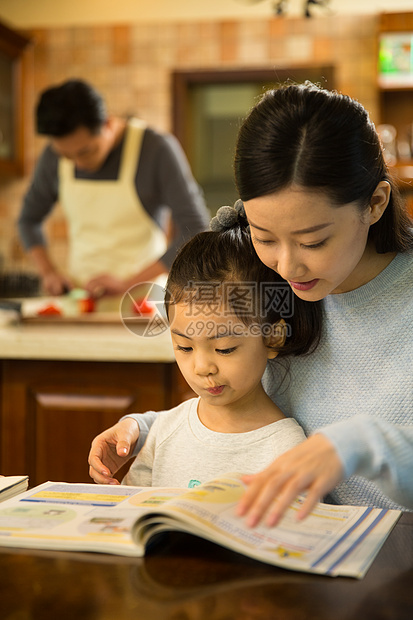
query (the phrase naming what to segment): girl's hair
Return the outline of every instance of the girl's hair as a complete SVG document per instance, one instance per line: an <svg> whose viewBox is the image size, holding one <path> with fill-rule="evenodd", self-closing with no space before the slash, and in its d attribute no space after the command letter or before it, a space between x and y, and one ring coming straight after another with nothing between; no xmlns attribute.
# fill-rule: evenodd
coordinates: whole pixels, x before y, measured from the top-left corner
<svg viewBox="0 0 413 620"><path fill-rule="evenodd" d="M382 147L377 132L366 111L361 104L345 95L318 87L310 82L298 85L290 85L266 92L244 121L239 132L235 157L235 178L240 197L245 201L280 191L294 184L306 188L323 191L337 207L356 201L361 211L367 208L373 193L380 181L388 181L391 186L390 201L381 218L369 229L369 238L374 241L377 252L382 253L394 251L405 252L413 246L412 222L408 215L400 194L384 160Z"/></svg>
<svg viewBox="0 0 413 620"><path fill-rule="evenodd" d="M206 310L223 305L231 309L238 318L246 325L257 323L263 327L276 325L283 317L287 325L287 338L285 343L279 350L279 357L290 354L297 355L311 352L317 345L320 337L321 319L317 302L306 302L294 296L287 282L260 261L252 244L247 220L244 215L238 215L231 225L219 230L198 233L180 249L170 270L166 285L165 302L166 311L169 317L169 306L179 303L204 304ZM222 207L218 214L223 209L233 209L233 207Z"/></svg>

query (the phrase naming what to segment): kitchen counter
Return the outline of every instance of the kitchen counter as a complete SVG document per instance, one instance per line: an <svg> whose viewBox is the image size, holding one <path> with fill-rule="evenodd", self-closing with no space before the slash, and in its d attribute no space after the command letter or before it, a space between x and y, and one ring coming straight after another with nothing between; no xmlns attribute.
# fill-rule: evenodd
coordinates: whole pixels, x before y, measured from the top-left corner
<svg viewBox="0 0 413 620"><path fill-rule="evenodd" d="M77 323L50 321L24 322L0 327L0 473L7 475L28 474L31 486L51 479L72 482L90 482L87 459L91 442L95 436L115 423L126 414L169 409L187 397L189 388L183 378L175 361L169 331L153 337L144 337L131 332L121 323ZM139 330L145 329L147 322L139 325ZM119 474L119 480L125 472L124 468Z"/></svg>
<svg viewBox="0 0 413 620"><path fill-rule="evenodd" d="M44 322L39 324L23 323L0 328L0 359L20 359L97 361L174 362L174 356L169 331L153 337L145 337L132 334L123 324L87 323L70 324L48 323Z"/></svg>

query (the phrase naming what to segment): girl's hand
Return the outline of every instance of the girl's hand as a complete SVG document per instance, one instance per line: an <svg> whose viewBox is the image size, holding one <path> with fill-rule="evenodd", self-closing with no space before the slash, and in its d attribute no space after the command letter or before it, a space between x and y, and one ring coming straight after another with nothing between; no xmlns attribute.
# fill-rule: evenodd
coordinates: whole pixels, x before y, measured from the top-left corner
<svg viewBox="0 0 413 620"><path fill-rule="evenodd" d="M89 464L89 475L97 484L120 484L118 480L113 477L116 472L128 461L139 437L139 426L135 419L131 418L126 418L108 429L97 436L92 442L88 460Z"/></svg>
<svg viewBox="0 0 413 620"><path fill-rule="evenodd" d="M320 499L337 485L343 478L343 466L334 447L328 439L322 434L315 434L302 443L283 454L264 470L258 474L242 477L248 487L238 506L237 513L242 516L247 515L247 525L253 527L257 525L266 512L266 524L271 527L277 524L292 501L301 493L306 492L306 498L297 515L297 519L304 519Z"/></svg>

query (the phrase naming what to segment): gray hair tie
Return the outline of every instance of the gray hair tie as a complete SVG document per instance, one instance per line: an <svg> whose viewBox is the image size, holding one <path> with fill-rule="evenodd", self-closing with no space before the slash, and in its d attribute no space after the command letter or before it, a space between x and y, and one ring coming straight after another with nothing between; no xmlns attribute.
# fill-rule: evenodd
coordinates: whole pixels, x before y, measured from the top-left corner
<svg viewBox="0 0 413 620"><path fill-rule="evenodd" d="M237 200L233 206L223 206L218 209L215 217L213 217L210 223L210 230L216 232L221 232L229 229L238 224L240 225L244 224L244 226L247 224L245 212L242 200Z"/></svg>

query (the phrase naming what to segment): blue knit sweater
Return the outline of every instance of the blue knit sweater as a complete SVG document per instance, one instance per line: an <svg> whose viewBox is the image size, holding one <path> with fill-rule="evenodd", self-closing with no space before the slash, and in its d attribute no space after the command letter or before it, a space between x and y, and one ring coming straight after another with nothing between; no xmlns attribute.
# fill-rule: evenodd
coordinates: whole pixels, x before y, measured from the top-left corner
<svg viewBox="0 0 413 620"><path fill-rule="evenodd" d="M285 414L296 419L308 435L320 429L334 444L345 468L347 480L339 485L330 496L333 501L342 504L363 504L381 507L402 507L413 509L413 255L398 254L384 271L366 285L348 293L331 295L324 300L324 331L319 347L310 355L291 359L287 376L277 360L269 364L263 379L265 389ZM284 373L284 381L279 384Z"/></svg>

